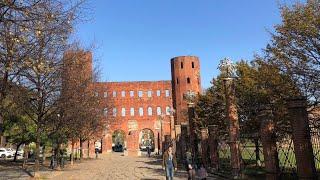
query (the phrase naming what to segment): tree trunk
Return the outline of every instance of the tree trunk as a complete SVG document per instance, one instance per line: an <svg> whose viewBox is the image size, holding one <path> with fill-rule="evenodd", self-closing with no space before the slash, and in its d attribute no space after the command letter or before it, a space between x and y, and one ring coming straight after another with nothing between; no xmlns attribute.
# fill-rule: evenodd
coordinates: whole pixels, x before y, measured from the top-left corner
<svg viewBox="0 0 320 180"><path fill-rule="evenodd" d="M83 141L80 137L80 163L82 161L83 157Z"/></svg>
<svg viewBox="0 0 320 180"><path fill-rule="evenodd" d="M70 157L70 164L73 165L74 163L74 141L72 140L71 152Z"/></svg>
<svg viewBox="0 0 320 180"><path fill-rule="evenodd" d="M14 157L13 162L16 162L17 157L17 153L19 148L23 143L24 142L21 142L17 145L16 150Z"/></svg>
<svg viewBox="0 0 320 180"><path fill-rule="evenodd" d="M256 166L259 167L261 166L260 153L259 144L259 140L260 139L256 138L254 140L255 145L255 149L256 161Z"/></svg>
<svg viewBox="0 0 320 180"><path fill-rule="evenodd" d="M4 128L3 125L4 121L3 123L2 113L0 113L0 147L4 147L5 145L5 140L3 139L5 139L3 135Z"/></svg>
<svg viewBox="0 0 320 180"><path fill-rule="evenodd" d="M56 157L57 166L57 170L61 170L60 165L60 149L61 143L57 142Z"/></svg>
<svg viewBox="0 0 320 180"><path fill-rule="evenodd" d="M87 157L89 160L90 156L90 140L88 138L87 142L88 144L87 149L88 147Z"/></svg>
<svg viewBox="0 0 320 180"><path fill-rule="evenodd" d="M39 156L40 150L40 129L38 126L36 134L36 143L35 158L34 176L35 178L39 178L40 160L39 162L40 158Z"/></svg>

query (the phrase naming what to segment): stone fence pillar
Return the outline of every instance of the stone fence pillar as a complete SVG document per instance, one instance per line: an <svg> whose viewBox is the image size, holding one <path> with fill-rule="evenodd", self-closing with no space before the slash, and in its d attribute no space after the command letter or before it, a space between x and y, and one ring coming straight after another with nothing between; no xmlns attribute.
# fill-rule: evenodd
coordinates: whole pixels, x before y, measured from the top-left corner
<svg viewBox="0 0 320 180"><path fill-rule="evenodd" d="M208 142L209 146L210 156L211 164L210 162L211 167L215 170L218 170L219 168L219 163L218 146L218 126L214 125L210 125L208 126L209 134Z"/></svg>
<svg viewBox="0 0 320 180"><path fill-rule="evenodd" d="M279 177L279 171L280 173L278 155L276 142L275 125L273 120L272 111L270 107L268 106L261 110L260 113L259 117L260 117L262 121L260 131L261 140L263 148L263 152L265 164L266 176L266 180L277 180Z"/></svg>
<svg viewBox="0 0 320 180"><path fill-rule="evenodd" d="M293 131L293 139L295 154L297 165L297 171L299 179L317 179L317 175L316 171L312 145L311 140L310 133L310 129L308 119L308 114L306 109L307 105L306 99L301 97L297 98L288 100L288 105L289 115Z"/></svg>
<svg viewBox="0 0 320 180"><path fill-rule="evenodd" d="M233 78L225 78L224 81L225 92L226 102L226 116L229 123L229 136L230 140L229 144L230 144L231 159L231 163L232 171L233 178L237 178L240 177L241 165L240 143L239 134L239 123L237 110L236 103L235 90Z"/></svg>

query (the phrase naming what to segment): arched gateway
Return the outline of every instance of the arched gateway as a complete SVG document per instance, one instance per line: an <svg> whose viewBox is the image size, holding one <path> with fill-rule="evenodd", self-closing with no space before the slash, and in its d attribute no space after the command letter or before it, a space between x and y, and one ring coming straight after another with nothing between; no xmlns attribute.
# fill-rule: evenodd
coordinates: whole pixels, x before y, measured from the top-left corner
<svg viewBox="0 0 320 180"><path fill-rule="evenodd" d="M139 136L139 147L140 151L147 151L147 148L150 148L151 151L154 151L155 147L155 137L153 131L149 129L144 129L140 131Z"/></svg>
<svg viewBox="0 0 320 180"><path fill-rule="evenodd" d="M104 95L105 103L101 103L101 109L104 109L104 121L108 122L110 125L105 134L103 141L104 148L102 148L102 152L110 152L113 150L119 150L114 147L118 144L127 149L128 152L132 154L141 154L140 152L145 150L146 146L151 146L152 150L158 152L159 148L161 151L162 142L157 142L162 140L161 136L170 135L170 124L171 120L169 111L172 107L171 85L171 81L163 81L147 82L119 82L97 83L96 86L99 90L98 94ZM125 140L119 140L119 138L124 136ZM160 137L158 141L158 133ZM122 133L117 133L121 130Z"/></svg>
<svg viewBox="0 0 320 180"><path fill-rule="evenodd" d="M147 142L152 142L154 147L154 151L162 150L162 145L166 137L173 138L180 133L179 129L181 124L188 124L188 119L186 114L187 108L187 103L184 98L185 93L190 92L201 93L200 72L200 63L198 58L194 56L180 56L171 59L171 71L172 79L163 81L147 81L125 82L94 82L95 93L100 99L100 108L103 115L103 120L108 126L103 133L101 144L102 148L102 152L112 152L112 147L115 146L115 142L121 144L128 150L129 154L136 154L144 147ZM88 74L92 76L92 63L91 54L89 51L88 66ZM146 137L153 137L153 140L145 140L144 129L149 129L152 135ZM117 139L120 136L113 134L117 130L121 130L122 134L125 139L123 142ZM175 112L174 118L169 114L173 108ZM175 124L178 130L175 133ZM89 146L94 148L94 145ZM94 152L94 149L89 151Z"/></svg>

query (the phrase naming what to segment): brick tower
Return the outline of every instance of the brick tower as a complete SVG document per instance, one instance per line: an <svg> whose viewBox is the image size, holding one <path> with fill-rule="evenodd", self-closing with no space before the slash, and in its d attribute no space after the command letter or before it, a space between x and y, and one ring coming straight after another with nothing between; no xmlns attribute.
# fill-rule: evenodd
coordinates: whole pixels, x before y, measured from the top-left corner
<svg viewBox="0 0 320 180"><path fill-rule="evenodd" d="M186 124L188 121L188 106L187 102L183 99L184 94L191 91L197 94L201 92L200 66L199 58L195 56L180 56L171 59L172 86L173 107L176 111L175 116L175 124L177 125Z"/></svg>

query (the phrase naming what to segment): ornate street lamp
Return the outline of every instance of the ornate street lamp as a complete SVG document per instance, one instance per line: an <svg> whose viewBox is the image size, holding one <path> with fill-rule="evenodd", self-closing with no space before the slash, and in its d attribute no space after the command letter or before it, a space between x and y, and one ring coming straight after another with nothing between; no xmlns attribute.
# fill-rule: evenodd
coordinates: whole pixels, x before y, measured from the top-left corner
<svg viewBox="0 0 320 180"><path fill-rule="evenodd" d="M223 81L225 91L226 105L226 114L227 120L229 123L229 140L231 155L231 160L232 174L234 178L238 178L240 174L240 156L241 156L239 148L240 143L239 138L239 123L237 110L236 106L235 95L235 90L234 83L233 79L235 78L235 66L231 60L227 58L224 58L224 59L220 61L219 68L221 72L221 77Z"/></svg>
<svg viewBox="0 0 320 180"><path fill-rule="evenodd" d="M220 76L224 79L231 79L235 77L235 71L236 67L234 63L228 58L225 58L221 60L219 66L218 64L218 68L220 71Z"/></svg>
<svg viewBox="0 0 320 180"><path fill-rule="evenodd" d="M186 102L187 102L188 106L188 111L189 129L190 129L189 134L190 135L189 142L189 146L192 150L192 154L193 152L194 156L196 156L198 151L197 137L195 131L195 126L193 120L194 122L195 114L195 109L196 93L190 90L183 94L183 97Z"/></svg>
<svg viewBox="0 0 320 180"><path fill-rule="evenodd" d="M187 92L183 94L183 99L187 102L188 106L194 106L194 103L196 99L196 93L190 90L187 91Z"/></svg>

